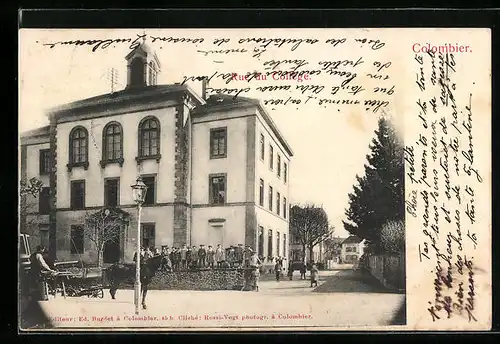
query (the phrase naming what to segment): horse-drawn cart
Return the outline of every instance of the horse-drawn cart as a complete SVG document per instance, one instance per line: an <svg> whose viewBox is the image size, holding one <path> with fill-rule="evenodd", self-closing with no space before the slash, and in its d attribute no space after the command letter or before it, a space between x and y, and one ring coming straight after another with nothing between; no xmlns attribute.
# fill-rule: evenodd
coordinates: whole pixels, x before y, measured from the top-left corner
<svg viewBox="0 0 500 344"><path fill-rule="evenodd" d="M88 296L86 297L104 298L103 283L103 274L101 268L79 266L73 262L67 262L65 263L57 263L55 264L58 271L59 278L62 282L55 284L62 286L62 291L64 296L75 297ZM53 292L54 296L57 292L56 288Z"/></svg>

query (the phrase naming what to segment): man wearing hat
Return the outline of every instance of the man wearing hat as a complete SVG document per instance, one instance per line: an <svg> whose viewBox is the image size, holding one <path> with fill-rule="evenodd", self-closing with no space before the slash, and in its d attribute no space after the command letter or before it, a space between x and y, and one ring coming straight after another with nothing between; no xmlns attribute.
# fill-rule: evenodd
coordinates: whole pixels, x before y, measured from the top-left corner
<svg viewBox="0 0 500 344"><path fill-rule="evenodd" d="M58 272L54 270L48 265L43 256L46 250L45 246L41 245L38 245L34 253L30 257L30 270L32 285L36 292L33 298L37 301L48 301L47 289L46 289L44 276L48 273L54 273Z"/></svg>

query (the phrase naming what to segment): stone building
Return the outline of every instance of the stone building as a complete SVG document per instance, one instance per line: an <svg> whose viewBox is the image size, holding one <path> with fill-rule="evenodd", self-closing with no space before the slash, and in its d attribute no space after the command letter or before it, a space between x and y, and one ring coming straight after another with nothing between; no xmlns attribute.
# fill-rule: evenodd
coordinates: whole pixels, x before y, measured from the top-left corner
<svg viewBox="0 0 500 344"><path fill-rule="evenodd" d="M22 197L21 229L49 247L59 260L78 260L96 261L95 249L83 234L83 220L86 214L104 209L119 209L126 221L116 242L107 244L104 254L105 263L132 261L137 228L137 211L133 201L131 186L140 174L148 188L141 216L142 244L156 247L190 245L249 245L265 257L288 257L288 210L291 149L261 103L254 99L216 95L208 98L181 84L156 85L161 65L156 53L144 43L127 55L127 86L123 90L73 102L53 109L48 113L49 125L21 135L21 180L38 177L45 184L37 199L30 196Z"/></svg>

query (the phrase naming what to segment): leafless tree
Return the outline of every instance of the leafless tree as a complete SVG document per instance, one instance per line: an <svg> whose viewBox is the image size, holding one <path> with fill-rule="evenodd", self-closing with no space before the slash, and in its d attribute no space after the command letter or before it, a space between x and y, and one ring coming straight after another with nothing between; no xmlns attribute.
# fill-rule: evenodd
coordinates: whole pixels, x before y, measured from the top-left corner
<svg viewBox="0 0 500 344"><path fill-rule="evenodd" d="M326 259L331 259L335 257L339 257L341 254L341 250L342 244L341 246L341 241L337 240L339 238L334 238L333 235L333 228L331 228L332 232L332 236L331 238L327 238L324 242L325 251L325 255L329 258Z"/></svg>
<svg viewBox="0 0 500 344"><path fill-rule="evenodd" d="M89 240L94 244L98 257L98 266L102 268L103 262L103 257L105 244L109 242L118 242L120 239L120 231L125 222L121 213L117 212L112 209L102 209L96 212L86 212L85 216L83 229L85 238Z"/></svg>
<svg viewBox="0 0 500 344"><path fill-rule="evenodd" d="M19 209L21 221L21 232L25 233L30 232L31 233L35 231L27 230L38 221L38 216L31 216L28 220L27 214L35 211L35 203L30 201L30 197L37 199L43 187L43 182L37 178L35 177L28 180L20 180L20 188L19 192L20 196L20 207Z"/></svg>
<svg viewBox="0 0 500 344"><path fill-rule="evenodd" d="M302 246L303 255L305 260L306 247L309 251L309 256L311 260L313 256L313 250L315 246L330 238L333 233L333 227L329 226L328 216L323 208L312 205L307 205L303 207L294 204L290 211L290 228L292 233L298 240Z"/></svg>

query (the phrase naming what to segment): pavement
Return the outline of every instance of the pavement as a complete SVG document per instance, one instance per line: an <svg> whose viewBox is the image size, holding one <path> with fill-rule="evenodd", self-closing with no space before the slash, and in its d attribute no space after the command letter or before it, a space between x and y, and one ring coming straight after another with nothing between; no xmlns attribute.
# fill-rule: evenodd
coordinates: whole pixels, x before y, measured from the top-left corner
<svg viewBox="0 0 500 344"><path fill-rule="evenodd" d="M298 271L291 282L287 277L279 282L269 276L263 276L258 292L224 291L193 291L149 290L147 298L148 309L140 311L138 315L134 314L133 290L118 290L115 301L111 298L107 289L103 299L83 297L58 297L39 303L40 307L50 321L49 328L72 329L89 329L134 328L172 330L187 330L195 328L211 330L251 328L298 329L307 327L324 328L376 327L404 324L405 295L388 291L375 280L358 271L350 270L321 271L318 287L311 289L309 280L300 280Z"/></svg>

